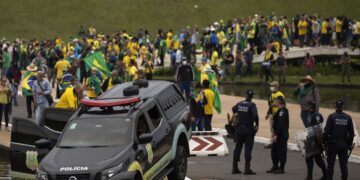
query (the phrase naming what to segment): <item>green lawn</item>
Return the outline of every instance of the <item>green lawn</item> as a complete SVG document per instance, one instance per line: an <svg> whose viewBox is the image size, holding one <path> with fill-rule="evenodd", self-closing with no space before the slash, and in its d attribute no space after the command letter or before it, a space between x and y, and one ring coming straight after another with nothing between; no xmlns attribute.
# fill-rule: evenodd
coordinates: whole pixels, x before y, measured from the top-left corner
<svg viewBox="0 0 360 180"><path fill-rule="evenodd" d="M278 15L284 15L291 16L302 13L321 14L328 16L333 16L345 14L354 18L359 18L360 12L356 7L360 7L360 1L356 0L276 0L170 0L74 0L0 0L0 22L1 26L0 31L0 37L6 37L7 39L22 38L53 38L58 35L66 39L77 33L80 24L87 26L93 24L99 32L109 33L118 30L126 29L130 32L134 32L141 28L145 28L150 30L151 35L155 34L158 28L172 28L177 30L184 27L197 24L201 26L214 21L231 19L236 17L254 15L255 13L269 15L273 12ZM193 7L197 4L198 8Z"/></svg>

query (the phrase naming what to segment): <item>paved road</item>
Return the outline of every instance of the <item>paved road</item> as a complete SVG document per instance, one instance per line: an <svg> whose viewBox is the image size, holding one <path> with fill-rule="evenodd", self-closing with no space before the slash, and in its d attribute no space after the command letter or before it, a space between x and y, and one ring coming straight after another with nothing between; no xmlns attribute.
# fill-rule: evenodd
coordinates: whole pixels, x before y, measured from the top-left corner
<svg viewBox="0 0 360 180"><path fill-rule="evenodd" d="M231 175L232 159L232 153L234 148L234 144L232 140L226 139L230 154L224 157L191 157L188 159L189 163L188 168L188 172L187 176L192 179L197 180L230 180L237 179L260 180L264 179L269 180L287 179L296 180L300 180L305 178L306 174L306 169L305 160L299 152L294 152L288 151L288 161L285 168L286 173L282 175L268 174L265 172L272 166L270 154L270 149L264 149L262 145L258 144L255 144L253 153L252 168L258 174L253 176L235 175ZM360 164L349 163L349 180L353 180L360 179ZM314 172L314 179L321 177L321 172L319 168L315 165ZM338 163L336 163L334 179L340 179L340 172L339 168ZM243 154L241 155L240 170L243 171L244 169L244 158Z"/></svg>
<svg viewBox="0 0 360 180"><path fill-rule="evenodd" d="M267 174L265 171L269 169L271 166L270 150L264 149L262 145L256 144L255 145L253 153L252 168L258 174L254 176L234 175L231 174L232 154L234 148L234 144L232 140L226 139L230 154L224 157L191 157L188 159L189 163L188 168L188 177L197 180L221 180L244 179L254 180L261 179L273 180L280 179L289 179L296 180L305 179L306 171L305 161L299 152L288 152L288 162L286 166L286 174L280 175ZM19 106L14 107L12 116L25 118L27 116L25 98L19 96ZM353 180L360 179L360 164L349 163L349 180ZM340 172L338 163L336 163L334 179L340 179ZM321 176L320 170L315 165L314 178L317 178ZM241 170L244 171L244 161L241 160L240 166ZM243 155L240 157L243 159Z"/></svg>

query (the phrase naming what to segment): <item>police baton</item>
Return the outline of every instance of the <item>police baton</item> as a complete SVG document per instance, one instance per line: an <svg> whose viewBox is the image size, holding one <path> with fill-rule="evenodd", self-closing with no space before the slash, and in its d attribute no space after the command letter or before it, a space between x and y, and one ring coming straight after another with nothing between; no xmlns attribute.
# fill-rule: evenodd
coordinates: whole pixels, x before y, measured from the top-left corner
<svg viewBox="0 0 360 180"><path fill-rule="evenodd" d="M353 149L355 145L355 144L354 142L350 148L349 147L348 159L349 159Z"/></svg>

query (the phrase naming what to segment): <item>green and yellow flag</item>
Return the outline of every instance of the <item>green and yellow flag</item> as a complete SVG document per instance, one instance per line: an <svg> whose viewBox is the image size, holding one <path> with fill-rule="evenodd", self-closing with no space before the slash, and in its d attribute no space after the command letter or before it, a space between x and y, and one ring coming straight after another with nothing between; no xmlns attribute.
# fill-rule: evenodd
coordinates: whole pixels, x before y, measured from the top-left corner
<svg viewBox="0 0 360 180"><path fill-rule="evenodd" d="M218 87L218 83L217 78L215 73L211 72L212 73L207 73L208 77L208 79L210 82L210 87L213 91L215 95L214 100L214 107L219 114L220 114L222 109L221 105L220 94Z"/></svg>
<svg viewBox="0 0 360 180"><path fill-rule="evenodd" d="M22 84L21 82L22 88L22 92L24 96L27 96L32 95L32 87L33 85L36 80L36 78L37 72L26 71L24 75L22 77Z"/></svg>
<svg viewBox="0 0 360 180"><path fill-rule="evenodd" d="M99 51L93 54L89 55L86 57L84 59L86 70L87 72L89 69L90 68L95 68L99 71L101 72L103 80L111 76L111 72L110 71L107 67L106 62L104 56L105 55L101 52Z"/></svg>

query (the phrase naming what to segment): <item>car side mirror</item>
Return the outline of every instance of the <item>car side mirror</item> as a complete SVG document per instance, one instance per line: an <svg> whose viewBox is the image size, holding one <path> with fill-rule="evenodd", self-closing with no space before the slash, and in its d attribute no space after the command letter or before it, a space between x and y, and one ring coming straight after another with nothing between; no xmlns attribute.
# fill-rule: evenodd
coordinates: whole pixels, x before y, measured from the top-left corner
<svg viewBox="0 0 360 180"><path fill-rule="evenodd" d="M144 133L146 134L142 134L139 136L139 140L140 144L146 144L151 142L152 140L152 135L148 133Z"/></svg>
<svg viewBox="0 0 360 180"><path fill-rule="evenodd" d="M50 149L51 147L51 142L47 139L41 139L35 142L35 146L39 149Z"/></svg>

